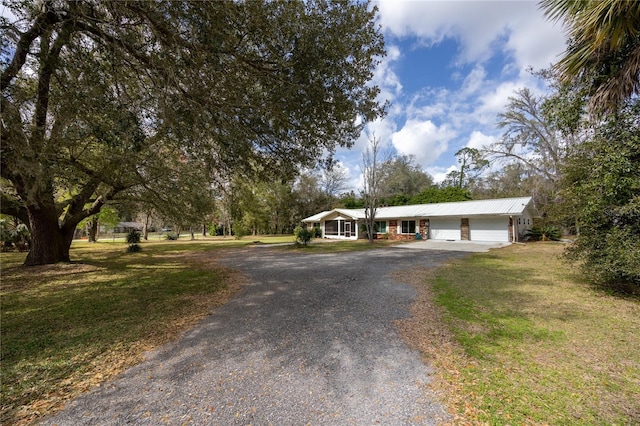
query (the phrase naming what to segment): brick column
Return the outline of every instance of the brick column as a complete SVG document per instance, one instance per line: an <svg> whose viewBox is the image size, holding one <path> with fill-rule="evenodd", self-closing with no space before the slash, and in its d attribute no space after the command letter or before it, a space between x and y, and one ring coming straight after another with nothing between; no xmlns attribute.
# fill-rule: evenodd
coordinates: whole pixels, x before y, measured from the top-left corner
<svg viewBox="0 0 640 426"><path fill-rule="evenodd" d="M469 219L467 218L462 218L461 221L461 240L470 240L470 234Z"/></svg>
<svg viewBox="0 0 640 426"><path fill-rule="evenodd" d="M389 235L389 239L393 240L398 239L398 221L396 220L390 220L389 223L389 231L388 229Z"/></svg>

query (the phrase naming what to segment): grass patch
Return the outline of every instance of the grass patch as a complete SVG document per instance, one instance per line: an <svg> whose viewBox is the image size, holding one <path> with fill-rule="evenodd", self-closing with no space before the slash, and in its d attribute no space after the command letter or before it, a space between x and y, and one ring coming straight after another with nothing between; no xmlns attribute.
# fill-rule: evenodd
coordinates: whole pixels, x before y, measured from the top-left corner
<svg viewBox="0 0 640 426"><path fill-rule="evenodd" d="M230 241L185 242L181 241L142 243L143 252L127 254L125 243L73 243L70 256L76 263L22 268L25 253L2 253L2 286L0 292L0 310L2 330L1 371L2 407L0 424L28 424L44 414L60 407L64 401L115 375L123 369L139 361L144 351L173 338L210 312L212 307L225 301L239 286L239 276L212 263L211 249L252 244L248 241Z"/></svg>
<svg viewBox="0 0 640 426"><path fill-rule="evenodd" d="M449 395L449 403L458 419L495 425L518 424L640 424L640 304L639 300L619 298L596 291L583 282L560 258L564 246L557 243L535 243L524 245L513 245L507 248L470 256L440 268L429 281L432 285L435 303L444 308L443 324L453 333L458 349L454 350L455 366L445 365L448 361L436 362L454 395Z"/></svg>

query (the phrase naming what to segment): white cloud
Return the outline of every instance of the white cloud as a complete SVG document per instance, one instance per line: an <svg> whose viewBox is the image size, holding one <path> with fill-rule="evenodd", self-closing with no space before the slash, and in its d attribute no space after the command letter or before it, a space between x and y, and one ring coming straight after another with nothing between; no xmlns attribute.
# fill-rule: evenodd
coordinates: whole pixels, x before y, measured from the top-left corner
<svg viewBox="0 0 640 426"><path fill-rule="evenodd" d="M496 14L486 13L490 8L485 3L473 2L428 2L406 1L380 1L378 5L380 9L382 27L390 32L401 37L410 36L416 36L425 44L430 45L435 44L446 38L453 38L461 41L461 58L466 61L474 61L486 56L486 48L498 34L504 31L502 26L497 26L492 21Z"/></svg>
<svg viewBox="0 0 640 426"><path fill-rule="evenodd" d="M484 86L487 75L485 68L478 64L474 68L465 78L461 90L461 94L465 96L469 96L474 94L481 90Z"/></svg>
<svg viewBox="0 0 640 426"><path fill-rule="evenodd" d="M385 117L368 124L366 130L361 135L359 139L358 139L354 148L359 152L363 152L368 145L370 139L374 137L380 141L381 148L385 149L391 145L391 139L393 134L396 130L396 125L394 120Z"/></svg>
<svg viewBox="0 0 640 426"><path fill-rule="evenodd" d="M429 167L425 170L433 177L434 183L440 183L444 181L446 177L449 172L459 170L454 164L446 168L444 167Z"/></svg>
<svg viewBox="0 0 640 426"><path fill-rule="evenodd" d="M561 26L545 19L541 11L537 10L537 6L534 2L526 4L530 6L513 22L509 36L505 46L505 51L512 53L516 62L520 67L520 72L525 72L528 67L539 69L547 68L553 63L557 61L566 48L566 36Z"/></svg>
<svg viewBox="0 0 640 426"><path fill-rule="evenodd" d="M383 57L374 72L372 83L380 88L380 94L377 96L380 102L391 101L395 100L398 95L402 92L402 85L397 75L393 70L392 63L401 57L401 51L397 46L391 45L387 45L386 48L387 55Z"/></svg>
<svg viewBox="0 0 640 426"><path fill-rule="evenodd" d="M381 146L383 150L388 150L392 147L391 140L392 136L396 129L396 125L395 120L389 118L391 115L382 119L378 119L366 125L365 131L363 131L350 149L340 148L336 149L336 157L349 171L352 180L352 184L357 187L359 177L354 177L354 174L361 174L362 154L369 143L369 139L374 136L381 141Z"/></svg>
<svg viewBox="0 0 640 426"><path fill-rule="evenodd" d="M508 102L508 98L514 96L516 90L517 90L525 86L520 81L508 81L498 85L498 86L480 96L478 100L479 105L475 112L476 115L480 121L486 122L486 120L491 119L495 123L496 114L503 112Z"/></svg>
<svg viewBox="0 0 640 426"><path fill-rule="evenodd" d="M397 132L393 134L391 138L393 145L399 154L404 155L411 155L415 156L417 163L424 167L437 161L440 155L446 152L450 140L456 136L456 132L451 129L448 125L437 126L430 120L423 121L414 119L409 119L405 124L403 128Z"/></svg>
<svg viewBox="0 0 640 426"><path fill-rule="evenodd" d="M485 146L489 145L497 141L497 139L495 136L487 135L479 131L473 131L470 136L468 141L465 147L471 148L480 149Z"/></svg>
<svg viewBox="0 0 640 426"><path fill-rule="evenodd" d="M376 3L379 7L381 24L386 31L399 37L416 36L426 45L436 44L446 38L456 39L460 44L458 60L465 63L481 62L491 57L496 49L501 49L501 44L505 45L504 49L511 52L517 63L518 68L525 69L529 66L536 68L547 67L564 49L565 36L562 28L546 20L538 7L537 2L529 1L450 1L404 1L400 0L386 1L382 0Z"/></svg>

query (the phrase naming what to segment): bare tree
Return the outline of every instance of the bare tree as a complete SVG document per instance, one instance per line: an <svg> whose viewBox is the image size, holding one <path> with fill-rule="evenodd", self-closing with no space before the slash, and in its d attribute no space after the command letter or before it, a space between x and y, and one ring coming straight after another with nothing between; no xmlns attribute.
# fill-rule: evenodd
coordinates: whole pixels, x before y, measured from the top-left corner
<svg viewBox="0 0 640 426"><path fill-rule="evenodd" d="M369 242L373 242L374 231L376 212L381 194L381 184L384 179L383 173L381 165L385 162L381 160L381 145L379 139L372 135L369 139L369 144L362 155L363 164L363 197L365 204L365 221Z"/></svg>
<svg viewBox="0 0 640 426"><path fill-rule="evenodd" d="M348 174L346 168L341 163L337 163L330 168L323 170L320 183L323 191L328 197L335 197L338 193L347 189L348 187Z"/></svg>
<svg viewBox="0 0 640 426"><path fill-rule="evenodd" d="M517 91L515 96L510 98L505 112L499 114L498 128L506 129L501 139L497 142L485 148L483 153L488 157L496 159L510 159L523 164L553 182L557 182L560 169L565 157L567 148L573 143L572 134L566 137L552 125L543 112L542 105L544 99L536 97L526 88Z"/></svg>

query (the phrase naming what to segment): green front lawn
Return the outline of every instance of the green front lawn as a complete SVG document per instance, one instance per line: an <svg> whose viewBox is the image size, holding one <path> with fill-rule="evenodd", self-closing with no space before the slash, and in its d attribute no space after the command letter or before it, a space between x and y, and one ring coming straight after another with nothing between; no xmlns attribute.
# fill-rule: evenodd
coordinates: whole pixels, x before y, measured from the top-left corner
<svg viewBox="0 0 640 426"><path fill-rule="evenodd" d="M443 326L453 333L458 348L440 363L443 378L450 390L450 402L458 419L495 425L520 424L570 424L591 425L640 423L640 301L603 294L584 283L571 267L559 260L564 246L557 243L536 243L524 245L516 245L459 260L439 269L429 283L433 289L436 303L445 309ZM456 358L454 367L450 363L451 357Z"/></svg>

